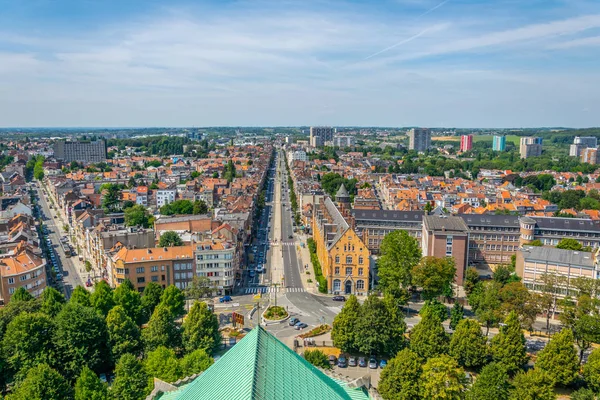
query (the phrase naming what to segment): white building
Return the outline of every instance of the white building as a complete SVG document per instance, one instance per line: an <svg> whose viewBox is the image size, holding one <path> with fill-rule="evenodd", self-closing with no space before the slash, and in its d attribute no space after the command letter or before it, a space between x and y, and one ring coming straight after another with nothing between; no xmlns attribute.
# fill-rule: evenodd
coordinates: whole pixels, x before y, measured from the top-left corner
<svg viewBox="0 0 600 400"><path fill-rule="evenodd" d="M174 201L175 201L176 193L176 189L172 188L174 189L168 188L170 189L158 189L156 192L156 199L157 207L159 208Z"/></svg>
<svg viewBox="0 0 600 400"><path fill-rule="evenodd" d="M211 282L214 289L213 294L220 295L232 293L235 280L235 257L236 247L232 242L225 240L216 240L207 240L197 243L195 249L196 271L196 276L208 277Z"/></svg>
<svg viewBox="0 0 600 400"><path fill-rule="evenodd" d="M308 161L307 153L303 150L296 150L294 151L289 151L288 154L287 159L288 157L288 162L290 165L295 161Z"/></svg>

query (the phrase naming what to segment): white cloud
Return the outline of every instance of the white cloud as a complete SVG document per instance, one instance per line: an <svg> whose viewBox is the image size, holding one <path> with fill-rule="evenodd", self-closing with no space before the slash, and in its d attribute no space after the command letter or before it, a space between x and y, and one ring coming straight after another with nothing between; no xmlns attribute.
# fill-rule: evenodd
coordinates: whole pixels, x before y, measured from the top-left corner
<svg viewBox="0 0 600 400"><path fill-rule="evenodd" d="M553 49L568 49L582 47L595 47L600 46L600 36L596 36L592 37L587 37L553 44L547 47Z"/></svg>

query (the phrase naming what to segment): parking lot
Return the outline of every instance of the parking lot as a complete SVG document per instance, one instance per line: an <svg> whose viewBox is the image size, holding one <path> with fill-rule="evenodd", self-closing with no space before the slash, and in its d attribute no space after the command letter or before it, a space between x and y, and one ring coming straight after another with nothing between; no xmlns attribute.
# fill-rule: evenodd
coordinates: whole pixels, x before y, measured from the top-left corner
<svg viewBox="0 0 600 400"><path fill-rule="evenodd" d="M370 375L371 379L371 384L376 387L378 383L382 369L378 367L377 369L372 369L368 367L364 367L356 366L355 367L349 366L344 368L336 366L332 369L336 374L340 374L354 379L362 377L366 375Z"/></svg>

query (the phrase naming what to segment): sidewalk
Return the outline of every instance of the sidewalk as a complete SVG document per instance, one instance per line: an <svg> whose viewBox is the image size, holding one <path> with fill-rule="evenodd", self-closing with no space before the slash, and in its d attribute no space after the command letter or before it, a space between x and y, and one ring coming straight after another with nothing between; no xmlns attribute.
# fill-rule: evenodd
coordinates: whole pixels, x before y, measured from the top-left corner
<svg viewBox="0 0 600 400"><path fill-rule="evenodd" d="M316 281L315 277L314 270L310 257L310 253L307 242L308 236L304 234L296 234L297 238L299 239L301 243L305 243L303 248L300 243L296 247L297 256L299 261L302 266L309 265L305 272L300 273L303 287L306 291L313 294L320 294L316 285ZM310 273L308 275L306 271Z"/></svg>

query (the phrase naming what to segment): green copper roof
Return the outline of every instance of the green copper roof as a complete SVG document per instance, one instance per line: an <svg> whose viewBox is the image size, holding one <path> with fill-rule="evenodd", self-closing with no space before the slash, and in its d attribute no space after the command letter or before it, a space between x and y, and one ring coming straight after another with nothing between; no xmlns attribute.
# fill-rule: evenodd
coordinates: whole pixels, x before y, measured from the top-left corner
<svg viewBox="0 0 600 400"><path fill-rule="evenodd" d="M173 392L163 394L159 400L198 400L202 399L239 400L278 400L282 399L303 400L368 400L368 395L361 389L348 387L342 382L331 378L322 372L262 328L262 326L254 329L206 371L192 382Z"/></svg>

